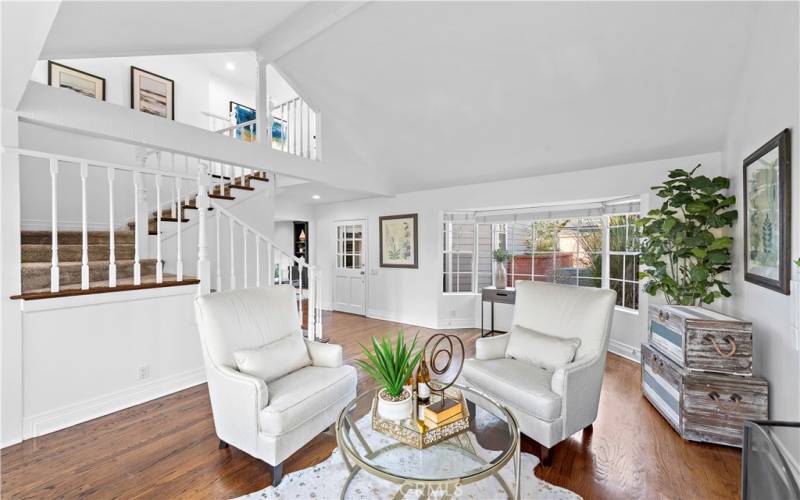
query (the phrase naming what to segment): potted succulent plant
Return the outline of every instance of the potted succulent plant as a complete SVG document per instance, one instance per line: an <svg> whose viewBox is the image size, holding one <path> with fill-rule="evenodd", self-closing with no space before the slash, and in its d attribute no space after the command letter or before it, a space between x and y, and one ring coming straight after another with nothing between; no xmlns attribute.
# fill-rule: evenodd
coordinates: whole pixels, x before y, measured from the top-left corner
<svg viewBox="0 0 800 500"><path fill-rule="evenodd" d="M506 277L507 275L504 263L510 258L510 254L503 248L498 248L492 252L493 258L497 263L495 270L494 283L496 289L506 289Z"/></svg>
<svg viewBox="0 0 800 500"><path fill-rule="evenodd" d="M388 335L379 340L375 337L372 338L372 350L359 343L361 348L367 359L355 360L358 365L379 384L377 409L381 417L390 420L402 420L410 418L413 413L413 401L412 392L404 386L413 373L420 359L422 352L413 353L417 339L416 334L410 345L406 345L402 328L397 333L396 340L392 341Z"/></svg>

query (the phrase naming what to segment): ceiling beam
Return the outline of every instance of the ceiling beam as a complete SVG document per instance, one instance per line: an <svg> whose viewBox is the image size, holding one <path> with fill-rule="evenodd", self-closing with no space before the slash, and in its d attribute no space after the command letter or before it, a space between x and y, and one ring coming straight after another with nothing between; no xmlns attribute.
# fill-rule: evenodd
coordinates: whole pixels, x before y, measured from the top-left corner
<svg viewBox="0 0 800 500"><path fill-rule="evenodd" d="M367 3L367 1L352 1L348 2L312 2L296 12L256 42L254 49L260 53L268 63L278 59L329 28L357 10Z"/></svg>

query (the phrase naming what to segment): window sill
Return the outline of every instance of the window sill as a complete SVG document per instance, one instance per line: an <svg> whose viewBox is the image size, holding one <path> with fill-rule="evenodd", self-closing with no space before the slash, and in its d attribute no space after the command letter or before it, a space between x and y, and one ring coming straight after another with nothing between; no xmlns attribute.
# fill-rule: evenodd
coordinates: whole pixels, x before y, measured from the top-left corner
<svg viewBox="0 0 800 500"><path fill-rule="evenodd" d="M639 316L639 311L615 305L615 310L616 312L620 312L631 315L635 316Z"/></svg>

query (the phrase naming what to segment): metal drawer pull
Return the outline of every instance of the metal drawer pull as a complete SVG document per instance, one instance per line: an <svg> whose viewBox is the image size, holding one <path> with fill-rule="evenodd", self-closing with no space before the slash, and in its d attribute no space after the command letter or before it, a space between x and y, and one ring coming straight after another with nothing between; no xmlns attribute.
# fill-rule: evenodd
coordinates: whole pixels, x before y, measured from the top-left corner
<svg viewBox="0 0 800 500"><path fill-rule="evenodd" d="M719 399L720 395L720 394L715 391L711 391L713 392L709 392L708 395L712 400L716 401Z"/></svg>
<svg viewBox="0 0 800 500"><path fill-rule="evenodd" d="M736 393L734 393L730 396L730 400L737 403L741 401L742 399L742 397Z"/></svg>
<svg viewBox="0 0 800 500"><path fill-rule="evenodd" d="M723 357L728 358L732 357L736 353L737 347L735 340L731 335L727 335L722 339L727 342L730 347L729 352L723 353L716 341L715 335L707 334L703 339L711 343L718 354Z"/></svg>
<svg viewBox="0 0 800 500"><path fill-rule="evenodd" d="M501 296L504 297L508 295L507 293L503 293L497 292L496 294L497 296Z"/></svg>

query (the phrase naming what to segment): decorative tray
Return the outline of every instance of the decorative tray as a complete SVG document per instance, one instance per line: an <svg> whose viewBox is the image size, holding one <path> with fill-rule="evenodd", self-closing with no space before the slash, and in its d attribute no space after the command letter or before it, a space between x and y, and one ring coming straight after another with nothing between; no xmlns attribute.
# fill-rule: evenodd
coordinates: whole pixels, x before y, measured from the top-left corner
<svg viewBox="0 0 800 500"><path fill-rule="evenodd" d="M401 421L387 420L379 416L377 410L377 397L373 399L371 412L372 418L372 429L387 435L400 442L418 449L424 449L451 438L468 430L470 417L466 402L461 391L453 388L445 391L445 398L460 401L462 409L461 413L452 417L441 423L435 423L429 420L419 418L418 414ZM431 393L431 404L440 400L440 393ZM414 400L414 410L418 412L417 400L415 395Z"/></svg>

